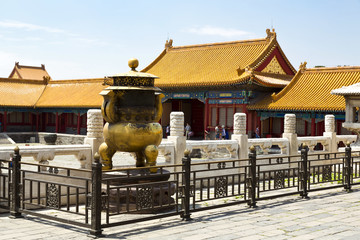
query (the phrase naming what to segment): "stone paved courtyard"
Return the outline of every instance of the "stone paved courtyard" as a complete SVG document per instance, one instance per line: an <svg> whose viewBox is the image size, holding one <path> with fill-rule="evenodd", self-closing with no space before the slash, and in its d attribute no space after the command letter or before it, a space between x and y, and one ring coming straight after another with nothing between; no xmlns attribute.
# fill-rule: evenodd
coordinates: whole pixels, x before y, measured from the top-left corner
<svg viewBox="0 0 360 240"><path fill-rule="evenodd" d="M298 196L294 196L258 202L258 209L249 209L245 204L241 205L200 212L192 214L193 220L188 222L182 221L179 217L175 217L110 228L104 230L105 239L154 239L158 240L167 239L207 239L211 240L220 239L308 239L360 239L360 187L354 187L354 191L348 194L341 189L336 189L310 193L310 200L303 200ZM31 216L27 216L22 219L9 219L7 214L0 214L0 220L1 232L0 239L79 239L90 239L87 235L87 230L81 228L41 219Z"/></svg>

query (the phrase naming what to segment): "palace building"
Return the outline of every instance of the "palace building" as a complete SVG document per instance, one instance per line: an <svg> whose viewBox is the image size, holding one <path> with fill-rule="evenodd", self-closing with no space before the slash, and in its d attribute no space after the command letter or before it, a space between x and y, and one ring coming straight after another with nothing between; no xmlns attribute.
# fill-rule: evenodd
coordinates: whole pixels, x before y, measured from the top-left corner
<svg viewBox="0 0 360 240"><path fill-rule="evenodd" d="M1 130L5 132L20 131L40 131L66 133L82 134L86 134L86 114L88 109L93 108L100 108L102 102L102 98L98 93L106 87L103 85L104 79L63 80L58 81L52 80L50 76L45 69L44 64L40 67L22 66L17 62L9 77L10 78L0 78L0 114Z"/></svg>
<svg viewBox="0 0 360 240"><path fill-rule="evenodd" d="M142 71L154 74L160 78L155 80L155 85L165 91L163 125L168 125L170 111L183 111L185 116L185 122L190 124L196 136L203 136L204 129L209 125L212 130L218 125L224 125L227 129L232 130L234 112L246 112L248 116L248 130L250 135L255 129L256 125L260 123L254 112L249 112L247 107L272 93L277 92L289 84L296 72L282 50L277 40L275 32L268 29L266 37L261 39L216 43L175 47L172 40L166 42L164 51L147 67Z"/></svg>
<svg viewBox="0 0 360 240"><path fill-rule="evenodd" d="M341 126L345 119L345 99L341 96L330 94L331 90L354 84L360 82L360 67L341 67L327 68L325 67L306 69L306 62L301 65L299 70L289 84L281 91L266 97L262 100L248 107L248 111L256 111L261 120L263 134L279 136L283 131L283 118L285 113L295 113L297 118L297 133L301 136L314 136L321 135L324 131L324 119L326 114L334 114L336 121L336 128L337 134L346 134L349 132Z"/></svg>
<svg viewBox="0 0 360 240"><path fill-rule="evenodd" d="M341 96L330 95L330 90L360 82L360 67L315 68L307 69L304 62L298 71L294 69L279 45L275 31L267 29L265 38L249 40L182 46L173 46L173 40L166 41L165 48L155 60L141 71L156 75L155 86L161 88L165 95L163 102L164 111L161 121L164 128L169 124L170 111L182 111L185 115L185 124L190 123L196 139L202 139L207 126L213 131L216 126L225 126L231 134L233 123L233 115L238 112L247 113L247 128L249 136L253 136L256 126L260 127L262 137L279 137L283 130L283 118L285 113L295 113L297 117L297 131L299 135L321 135L324 128L324 116L331 113L336 116L338 133L346 133L340 124L344 121L345 101ZM40 67L23 66L16 62L14 68L8 78L0 78L0 115L1 131L39 131L80 134L86 134L86 114L89 109L101 107L103 99L99 94L110 81L104 78L65 80L53 80L47 72L44 65Z"/></svg>

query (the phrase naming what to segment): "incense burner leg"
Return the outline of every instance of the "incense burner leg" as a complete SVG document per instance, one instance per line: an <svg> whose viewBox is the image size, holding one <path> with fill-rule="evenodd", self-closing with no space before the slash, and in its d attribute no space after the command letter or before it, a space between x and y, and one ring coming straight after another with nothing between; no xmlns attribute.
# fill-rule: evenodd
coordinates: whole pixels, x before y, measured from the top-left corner
<svg viewBox="0 0 360 240"><path fill-rule="evenodd" d="M108 170L112 169L112 159L113 155L117 152L115 151L117 150L110 148L105 142L101 144L99 148L99 153L102 159L102 163L103 165L102 169L104 170Z"/></svg>
<svg viewBox="0 0 360 240"><path fill-rule="evenodd" d="M158 149L156 145L149 145L144 149L146 160L146 165L149 166L154 166L156 165L156 161L158 154ZM150 172L155 173L157 172L157 168L150 168Z"/></svg>
<svg viewBox="0 0 360 240"><path fill-rule="evenodd" d="M145 156L143 152L144 151L138 151L140 152L135 152L136 156L136 167L145 167Z"/></svg>

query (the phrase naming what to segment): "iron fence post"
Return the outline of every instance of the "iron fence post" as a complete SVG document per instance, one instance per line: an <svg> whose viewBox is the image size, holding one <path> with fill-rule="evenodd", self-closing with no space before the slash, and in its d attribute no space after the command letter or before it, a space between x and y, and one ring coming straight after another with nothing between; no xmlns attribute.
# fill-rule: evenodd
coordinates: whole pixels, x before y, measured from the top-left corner
<svg viewBox="0 0 360 240"><path fill-rule="evenodd" d="M20 171L21 167L20 165L21 157L19 153L19 148L17 145L14 150L14 155L11 162L12 166L11 183L11 191L10 212L10 218L18 218L22 217L20 210L21 195L20 190Z"/></svg>
<svg viewBox="0 0 360 240"><path fill-rule="evenodd" d="M256 188L257 184L256 169L256 150L254 146L252 146L250 147L249 158L250 164L249 177L248 194L249 198L248 205L249 207L256 208Z"/></svg>
<svg viewBox="0 0 360 240"><path fill-rule="evenodd" d="M300 194L302 198L308 199L308 178L308 147L305 145L303 145L303 147L301 150L301 165L300 178L301 188L302 192Z"/></svg>
<svg viewBox="0 0 360 240"><path fill-rule="evenodd" d="M344 189L348 192L352 192L351 186L352 172L351 152L351 150L350 143L347 143L347 145L345 149L345 159L344 174L345 182Z"/></svg>
<svg viewBox="0 0 360 240"><path fill-rule="evenodd" d="M191 220L190 207L190 200L191 190L190 188L191 166L190 151L186 150L184 154L184 158L182 158L183 172L183 177L184 183L183 187L184 191L182 200L183 202L184 211L181 217L182 217L183 220L187 221Z"/></svg>
<svg viewBox="0 0 360 240"><path fill-rule="evenodd" d="M94 156L94 161L92 164L92 177L91 210L91 225L90 234L97 237L102 235L101 222L101 212L102 208L101 197L102 172L102 165L100 162L100 157L98 153L97 152Z"/></svg>

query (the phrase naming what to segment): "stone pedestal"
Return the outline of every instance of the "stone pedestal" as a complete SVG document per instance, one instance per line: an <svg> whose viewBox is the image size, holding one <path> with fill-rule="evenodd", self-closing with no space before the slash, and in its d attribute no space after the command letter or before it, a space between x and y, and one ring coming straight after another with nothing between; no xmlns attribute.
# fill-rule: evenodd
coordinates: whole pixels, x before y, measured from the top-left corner
<svg viewBox="0 0 360 240"><path fill-rule="evenodd" d="M95 109L89 109L87 113L87 136L84 140L84 144L88 144L91 145L92 150L92 154L90 164L87 165L91 168L91 164L94 154L99 151L98 150L102 142L104 142L103 135L103 118L101 112L101 110Z"/></svg>
<svg viewBox="0 0 360 240"><path fill-rule="evenodd" d="M283 138L287 138L289 141L289 154L292 155L297 155L298 153L298 147L296 129L296 115L294 114L285 114L284 119L284 132L282 136Z"/></svg>
<svg viewBox="0 0 360 240"><path fill-rule="evenodd" d="M182 164L182 159L184 156L184 152L186 148L186 138L184 135L184 113L182 112L171 112L170 117L170 136L168 136L168 141L170 141L174 143L175 149L174 164ZM174 171L181 171L181 170L178 166L178 169L174 169Z"/></svg>
<svg viewBox="0 0 360 240"><path fill-rule="evenodd" d="M330 139L329 144L329 152L333 152L337 151L336 135L335 128L335 116L333 115L326 115L325 118L325 131L323 134L324 137L328 137Z"/></svg>
<svg viewBox="0 0 360 240"><path fill-rule="evenodd" d="M237 141L239 145L238 154L239 159L247 159L248 157L248 136L246 133L246 114L244 113L235 113L234 118L234 132L232 136L231 137L232 140L236 140Z"/></svg>
<svg viewBox="0 0 360 240"><path fill-rule="evenodd" d="M176 189L175 184L170 182L166 183L166 181L171 177L169 171L163 170L163 172L151 173L147 170L141 169L136 169L129 172L122 171L107 173L103 173L103 180L107 179L111 187L115 186L115 188L109 190L109 207L111 212L116 212L133 211L133 213L156 213L170 211L176 207L172 204L176 201L171 196L175 194ZM106 188L104 188L102 192L106 192Z"/></svg>

